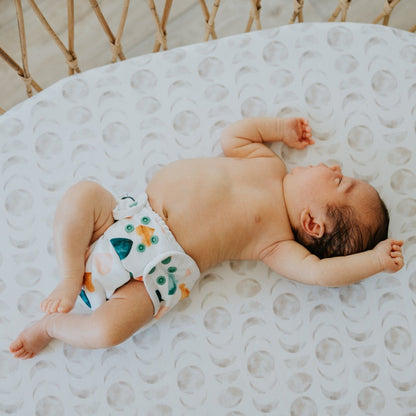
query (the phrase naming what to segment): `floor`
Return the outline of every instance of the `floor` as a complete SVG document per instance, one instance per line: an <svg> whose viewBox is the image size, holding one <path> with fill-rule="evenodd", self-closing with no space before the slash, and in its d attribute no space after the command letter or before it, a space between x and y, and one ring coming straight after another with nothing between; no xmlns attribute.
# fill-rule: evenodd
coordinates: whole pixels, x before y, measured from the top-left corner
<svg viewBox="0 0 416 416"><path fill-rule="evenodd" d="M43 89L69 73L63 55L39 21L27 1L22 0L30 74ZM105 34L87 0L75 0L75 50L77 54L79 67L82 71L109 63L111 59L111 50ZM174 0L166 28L168 48L171 48L202 41L204 37L205 25L200 3L196 0ZM131 0L122 40L123 51L127 58L152 52L155 41L155 24L147 0ZM243 32L247 23L251 4L250 0L221 0L215 20L215 28L218 38ZM14 2L8 0L0 0L0 46L17 62L21 65L21 55ZM4 61L0 58L0 108L7 110L26 98L26 90L23 82ZM293 0L263 0L260 16L263 29L288 24L293 12ZM56 0L37 0L37 5L61 40L67 44L66 17L66 2L61 0L62 7L58 9ZM347 21L371 23L382 11L386 0L352 0L348 13ZM338 4L338 0L305 0L304 9L304 22L327 21ZM416 24L416 2L412 0L401 0L392 13L389 26L408 30ZM122 1L98 0L99 5L112 31L116 34L121 12ZM164 0L155 0L158 16L162 16ZM207 8L211 11L214 1L206 0Z"/></svg>

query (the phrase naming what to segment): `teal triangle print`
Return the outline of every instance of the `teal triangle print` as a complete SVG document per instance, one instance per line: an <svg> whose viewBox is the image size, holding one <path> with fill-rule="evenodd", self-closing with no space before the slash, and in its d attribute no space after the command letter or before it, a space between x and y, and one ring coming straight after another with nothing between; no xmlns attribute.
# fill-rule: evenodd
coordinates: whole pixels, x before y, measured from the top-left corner
<svg viewBox="0 0 416 416"><path fill-rule="evenodd" d="M122 260L126 258L130 252L133 244L132 240L124 238L114 238L110 240L110 241L119 257L121 261Z"/></svg>

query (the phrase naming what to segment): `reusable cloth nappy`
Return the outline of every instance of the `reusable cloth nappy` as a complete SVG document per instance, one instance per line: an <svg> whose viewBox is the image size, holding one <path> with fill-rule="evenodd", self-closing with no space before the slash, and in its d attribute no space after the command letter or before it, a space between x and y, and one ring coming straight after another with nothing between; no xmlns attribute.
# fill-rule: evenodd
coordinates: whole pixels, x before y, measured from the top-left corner
<svg viewBox="0 0 416 416"><path fill-rule="evenodd" d="M116 221L89 249L83 287L80 296L91 309L95 309L111 297L115 290L123 285L132 278L143 282L154 306L154 317L158 319L181 299L186 298L200 274L197 264L190 256L186 254L160 216L152 210L147 200L147 196L144 192L135 199L130 196L122 197L113 212L113 216Z"/></svg>

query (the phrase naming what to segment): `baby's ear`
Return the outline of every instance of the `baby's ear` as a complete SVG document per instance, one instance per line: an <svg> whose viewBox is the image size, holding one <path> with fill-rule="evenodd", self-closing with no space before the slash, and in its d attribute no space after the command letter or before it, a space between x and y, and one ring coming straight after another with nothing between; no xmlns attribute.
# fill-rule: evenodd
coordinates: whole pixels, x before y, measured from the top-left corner
<svg viewBox="0 0 416 416"><path fill-rule="evenodd" d="M321 218L313 216L308 209L305 209L301 212L300 219L301 226L304 232L312 237L317 238L322 238L325 232L325 226L324 222Z"/></svg>

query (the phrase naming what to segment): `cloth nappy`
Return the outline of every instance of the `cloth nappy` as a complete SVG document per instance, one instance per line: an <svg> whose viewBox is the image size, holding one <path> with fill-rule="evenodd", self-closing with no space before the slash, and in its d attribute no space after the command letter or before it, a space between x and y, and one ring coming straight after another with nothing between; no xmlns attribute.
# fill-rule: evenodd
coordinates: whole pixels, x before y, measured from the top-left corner
<svg viewBox="0 0 416 416"><path fill-rule="evenodd" d="M123 196L114 210L113 215L116 221L90 248L87 255L83 288L80 295L88 307L94 310L111 297L115 290L125 284L132 278L143 282L154 306L154 316L157 320L180 300L187 297L200 274L197 264L182 248L176 240L166 224L158 214L153 211L148 202L147 195L143 192L139 197Z"/></svg>

